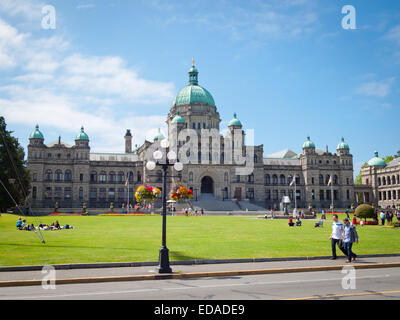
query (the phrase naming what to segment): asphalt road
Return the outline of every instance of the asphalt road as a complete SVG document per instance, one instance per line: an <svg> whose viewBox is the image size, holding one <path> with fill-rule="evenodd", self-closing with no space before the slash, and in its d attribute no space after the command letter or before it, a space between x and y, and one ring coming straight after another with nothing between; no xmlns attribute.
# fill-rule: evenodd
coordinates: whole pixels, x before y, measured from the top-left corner
<svg viewBox="0 0 400 320"><path fill-rule="evenodd" d="M40 286L0 288L0 299L61 299L65 300L72 299L84 300L89 299L116 299L189 300L193 299L206 300L212 299L235 300L272 299L388 299L400 299L400 268L385 268L381 269L375 269L355 270L355 288L344 289L342 285L343 277L351 275L340 271L310 272L279 274L255 275L228 277L218 277L177 280L157 280L126 282L57 285L55 289L45 289ZM348 281L344 282L348 285L352 283Z"/></svg>

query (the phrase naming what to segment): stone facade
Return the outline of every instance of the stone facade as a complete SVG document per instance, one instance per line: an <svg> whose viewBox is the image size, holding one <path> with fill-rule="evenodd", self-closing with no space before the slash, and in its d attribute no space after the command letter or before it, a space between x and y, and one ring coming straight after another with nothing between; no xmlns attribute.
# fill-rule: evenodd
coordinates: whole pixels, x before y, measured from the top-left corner
<svg viewBox="0 0 400 320"><path fill-rule="evenodd" d="M394 158L394 159L388 163L370 161L376 158L371 159L361 170L362 182L363 186L368 188L359 193L362 197L362 202L369 203L382 208L400 208L400 150Z"/></svg>
<svg viewBox="0 0 400 320"><path fill-rule="evenodd" d="M167 117L169 146L179 153L191 144L186 155L198 160L184 165L184 170L179 173L171 169L168 176L168 189L179 180L194 191L195 200L205 193L211 194L218 199L229 199L248 200L266 208L278 208L283 196L289 196L293 207L296 200L297 207L305 208L311 205L316 208L328 208L332 202L336 208L349 208L354 201L353 160L348 146L339 144L336 153L316 149L309 139L303 146L302 153L298 155L289 149L264 157L263 145L253 146L250 154L244 142L246 133L236 115L230 122L225 136L220 133L220 116L209 92L197 85L197 70L193 66L189 72L189 90L180 90L187 96L177 96ZM31 199L33 207L54 207L57 201L60 208L80 208L84 202L89 207L109 207L112 202L116 208L127 202L128 190L126 181L129 180L129 199L133 200L133 193L140 184L147 183L162 188L162 171L158 168L150 172L145 166L153 151L159 147L162 137L157 136L153 142L145 141L142 146L132 149L132 132L128 130L124 137L125 145L125 152L120 154L110 153L94 153L90 151L89 139L82 128L73 145L60 141L46 145L42 134L36 135L32 133L28 147L28 166L32 175ZM179 140L180 134L188 128L199 135L205 131L213 130L219 134L213 139L193 141L189 139ZM235 160L241 156L254 167L250 174L237 175L237 168L246 167ZM241 150L238 156L233 152L235 148ZM196 157L194 153L193 143L197 144ZM290 187L294 175L296 183ZM333 185L327 186L331 176ZM190 86L195 86L198 90L191 90ZM232 162L228 161L232 153Z"/></svg>

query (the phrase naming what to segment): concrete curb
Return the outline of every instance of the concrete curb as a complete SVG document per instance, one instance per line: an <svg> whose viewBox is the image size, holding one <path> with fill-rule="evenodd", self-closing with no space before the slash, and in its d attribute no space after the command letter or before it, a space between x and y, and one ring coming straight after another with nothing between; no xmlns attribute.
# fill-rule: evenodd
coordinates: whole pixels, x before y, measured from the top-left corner
<svg viewBox="0 0 400 320"><path fill-rule="evenodd" d="M359 264L327 266L300 267L288 268L273 268L269 269L247 270L224 271L210 272L177 273L167 274L142 275L124 276L94 277L77 278L55 279L55 285L70 284L93 283L109 282L132 281L155 280L178 279L198 278L207 277L215 277L238 276L249 275L272 274L284 273L307 272L342 270L344 266L345 268L350 266L356 269L370 269L387 268L400 267L400 262L394 263ZM12 281L0 281L0 287L34 286L42 285L42 280L16 280Z"/></svg>
<svg viewBox="0 0 400 320"><path fill-rule="evenodd" d="M269 262L299 261L318 260L325 260L331 258L331 256L314 256L310 257L292 257L270 258L256 258L234 259L207 259L193 260L171 261L170 265L192 265L215 264L242 263ZM151 266L158 266L158 261L148 261L146 262L129 262L95 263L65 264L51 265L57 270L81 269L104 268L136 267ZM0 272L30 271L41 271L44 266L36 265L32 266L16 266L0 267ZM400 253L395 253L393 254L360 255L357 256L360 258L398 257L400 257Z"/></svg>

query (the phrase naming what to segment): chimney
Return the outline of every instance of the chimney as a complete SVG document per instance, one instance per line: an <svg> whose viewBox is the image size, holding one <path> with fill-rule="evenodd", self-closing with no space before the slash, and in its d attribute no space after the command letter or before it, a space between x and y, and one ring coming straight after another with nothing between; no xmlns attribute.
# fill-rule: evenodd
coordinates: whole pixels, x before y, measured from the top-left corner
<svg viewBox="0 0 400 320"><path fill-rule="evenodd" d="M132 135L129 128L128 130L127 128L127 131L124 138L125 138L125 153L132 153Z"/></svg>

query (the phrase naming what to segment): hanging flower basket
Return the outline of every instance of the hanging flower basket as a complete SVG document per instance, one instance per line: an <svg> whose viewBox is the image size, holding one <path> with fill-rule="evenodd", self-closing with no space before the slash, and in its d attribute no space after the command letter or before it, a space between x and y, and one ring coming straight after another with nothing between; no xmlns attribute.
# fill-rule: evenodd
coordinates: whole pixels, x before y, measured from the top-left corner
<svg viewBox="0 0 400 320"><path fill-rule="evenodd" d="M160 196L161 192L159 188L151 186L145 185L140 185L136 190L135 194L135 198L138 203L141 203L145 201L152 202L153 202Z"/></svg>
<svg viewBox="0 0 400 320"><path fill-rule="evenodd" d="M172 189L170 193L170 198L171 200L180 201L185 201L189 200L193 198L193 194L192 190L191 190L186 187L182 185L179 184L172 188Z"/></svg>

